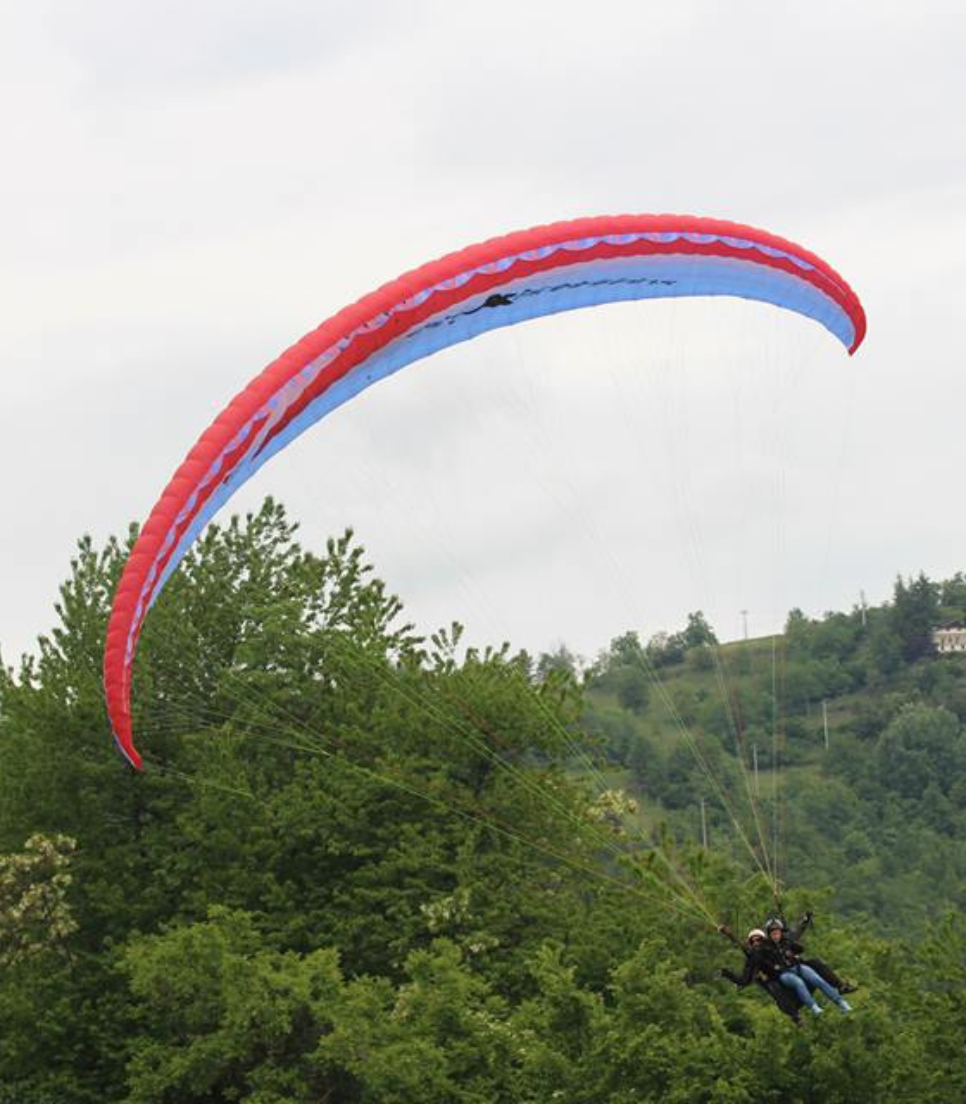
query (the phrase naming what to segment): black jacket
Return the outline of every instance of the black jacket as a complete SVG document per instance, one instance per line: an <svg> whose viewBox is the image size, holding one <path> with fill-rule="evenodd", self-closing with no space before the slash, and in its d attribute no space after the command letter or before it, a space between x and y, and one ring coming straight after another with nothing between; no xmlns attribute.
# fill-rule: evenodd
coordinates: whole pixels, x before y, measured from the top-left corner
<svg viewBox="0 0 966 1104"><path fill-rule="evenodd" d="M780 948L766 940L754 947L741 946L745 957L744 969L740 975L727 968L721 973L739 987L745 987L754 981L767 982L775 980L783 970L788 968L790 964L786 961L784 953Z"/></svg>
<svg viewBox="0 0 966 1104"><path fill-rule="evenodd" d="M797 925L787 929L783 933L782 938L777 944L788 965L794 965L800 961L805 949L800 941L812 921L812 913L807 911Z"/></svg>
<svg viewBox="0 0 966 1104"><path fill-rule="evenodd" d="M803 961L803 956L805 949L802 944L785 936L780 941L771 944L776 953L776 957L782 964L784 968L793 967Z"/></svg>
<svg viewBox="0 0 966 1104"><path fill-rule="evenodd" d="M754 982L770 995L782 1012L798 1022L800 1013L801 1003L796 994L778 980L783 966L783 961L776 947L763 942L754 948L738 944L745 955L745 967L740 975L726 968L721 971L722 975L741 988Z"/></svg>
<svg viewBox="0 0 966 1104"><path fill-rule="evenodd" d="M805 958L805 947L799 941L813 920L810 912L805 914L799 924L783 933L783 937L777 944L773 944L778 950L787 966L792 967L802 964L809 966L835 988L841 989L845 982L825 963L820 959L813 957Z"/></svg>

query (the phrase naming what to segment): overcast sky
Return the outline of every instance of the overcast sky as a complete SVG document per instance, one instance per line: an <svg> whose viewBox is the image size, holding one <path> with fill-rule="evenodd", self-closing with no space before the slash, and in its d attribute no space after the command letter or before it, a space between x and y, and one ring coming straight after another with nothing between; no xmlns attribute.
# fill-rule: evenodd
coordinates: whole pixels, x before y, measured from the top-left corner
<svg viewBox="0 0 966 1104"><path fill-rule="evenodd" d="M488 236L557 219L602 213L680 211L742 220L800 242L828 259L861 295L870 321L868 342L853 360L817 325L764 306L739 302L631 304L572 314L495 333L411 367L320 423L257 476L232 504L250 510L269 492L287 504L311 546L352 524L382 575L423 629L462 619L475 639L592 653L620 631L678 628L689 610L702 607L725 639L739 635L743 608L753 635L773 630L793 604L813 614L887 596L896 573L950 574L966 567L961 485L966 466L966 353L960 301L966 282L966 5L956 2L722 3L492 0L479 4L318 0L65 2L5 3L0 34L0 303L0 455L4 506L0 545L0 648L8 664L54 624L53 603L80 533L100 541L146 515L184 453L231 396L280 351L336 310L412 266Z"/></svg>

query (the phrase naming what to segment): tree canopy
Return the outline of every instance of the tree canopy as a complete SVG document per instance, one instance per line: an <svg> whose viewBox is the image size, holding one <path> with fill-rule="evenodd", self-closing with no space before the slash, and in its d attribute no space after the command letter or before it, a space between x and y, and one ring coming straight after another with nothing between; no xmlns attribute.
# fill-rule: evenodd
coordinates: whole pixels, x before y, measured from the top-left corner
<svg viewBox="0 0 966 1104"><path fill-rule="evenodd" d="M595 662L584 665L564 647L548 658L468 642L458 624L421 637L350 532L308 551L282 508L269 500L256 514L209 530L157 602L135 666L134 704L149 769L136 775L111 751L99 667L109 603L128 542L81 540L57 606L58 622L19 668L0 675L0 1100L1 1104L374 1102L715 1101L947 1101L962 1095L966 1017L957 970L966 957L966 929L952 905L961 902L965 692L958 668L910 645L960 599L960 584L901 583L890 606L813 620L793 613L784 641L721 646L700 612L678 633L617 636ZM756 986L738 993L718 972L742 959L714 930L716 922L756 925L777 906L768 880L744 851L736 828L751 830L747 797L755 785L766 838L779 812L786 819L780 858L789 915L811 904L820 917L810 947L862 982L854 1015L794 1026ZM835 754L825 755L816 706L830 704ZM703 848L697 816L701 801L711 842ZM896 929L914 914L918 925L905 941Z"/></svg>

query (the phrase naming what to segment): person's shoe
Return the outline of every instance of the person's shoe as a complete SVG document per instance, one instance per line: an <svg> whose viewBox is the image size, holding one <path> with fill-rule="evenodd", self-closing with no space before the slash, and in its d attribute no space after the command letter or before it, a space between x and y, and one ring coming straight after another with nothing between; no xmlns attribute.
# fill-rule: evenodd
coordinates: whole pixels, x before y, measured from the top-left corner
<svg viewBox="0 0 966 1104"><path fill-rule="evenodd" d="M842 999L838 1003L840 1010L844 1013L848 1013L852 1011L852 1006L846 1000Z"/></svg>
<svg viewBox="0 0 966 1104"><path fill-rule="evenodd" d="M839 993L843 995L849 994L854 992L858 989L858 985L853 983L845 982L839 987Z"/></svg>
<svg viewBox="0 0 966 1104"><path fill-rule="evenodd" d="M810 1010L812 1014L817 1016L823 1014L823 1009L816 1003L810 1006Z"/></svg>

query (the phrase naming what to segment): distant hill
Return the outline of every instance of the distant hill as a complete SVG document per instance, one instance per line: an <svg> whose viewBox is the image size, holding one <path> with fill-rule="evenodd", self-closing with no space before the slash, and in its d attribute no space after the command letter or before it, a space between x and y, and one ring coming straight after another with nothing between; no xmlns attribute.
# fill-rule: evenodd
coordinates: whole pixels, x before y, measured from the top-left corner
<svg viewBox="0 0 966 1104"><path fill-rule="evenodd" d="M966 876L966 656L936 654L931 633L939 625L966 621L966 579L959 574L941 583L920 577L896 582L892 601L879 607L832 613L814 620L793 609L783 636L719 644L701 614L693 614L685 631L641 642L633 631L618 637L580 677L586 692L585 728L614 780L639 801L642 827L664 820L679 837L700 840L705 830L711 849L724 849L751 863L735 822L786 884L829 885L835 906L847 913L868 913L889 930L907 930L948 904L963 907ZM565 652L540 659L545 668L568 663Z"/></svg>

